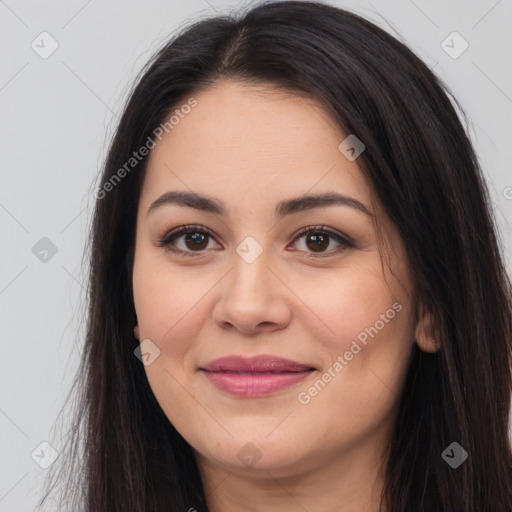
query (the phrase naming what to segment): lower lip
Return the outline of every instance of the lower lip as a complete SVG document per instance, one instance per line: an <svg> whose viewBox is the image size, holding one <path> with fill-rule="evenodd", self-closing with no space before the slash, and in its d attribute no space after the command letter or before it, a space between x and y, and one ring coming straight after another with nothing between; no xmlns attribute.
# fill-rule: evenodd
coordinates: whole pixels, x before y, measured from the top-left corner
<svg viewBox="0 0 512 512"><path fill-rule="evenodd" d="M265 395L279 391L303 380L314 372L312 370L297 372L269 373L235 373L218 371L214 372L202 370L203 372L214 386L223 391L235 396L246 397L251 397Z"/></svg>

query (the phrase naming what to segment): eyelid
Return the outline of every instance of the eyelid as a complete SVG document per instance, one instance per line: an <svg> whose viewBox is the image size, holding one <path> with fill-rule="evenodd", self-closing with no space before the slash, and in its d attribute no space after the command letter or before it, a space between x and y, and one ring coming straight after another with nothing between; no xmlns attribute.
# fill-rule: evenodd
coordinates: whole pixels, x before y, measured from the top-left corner
<svg viewBox="0 0 512 512"><path fill-rule="evenodd" d="M199 256L205 253L205 250L199 251L184 251L171 246L171 241L176 238L183 236L191 232L203 232L215 240L216 235L209 229L201 225L188 224L186 225L179 226L159 237L158 247L162 247L171 252L187 256Z"/></svg>
<svg viewBox="0 0 512 512"><path fill-rule="evenodd" d="M334 238L341 243L344 243L353 247L356 245L354 240L352 240L349 236L335 230L334 229L324 225L316 225L312 226L309 226L302 228L297 232L293 236L293 241L295 241L301 236L310 232L323 232L329 235Z"/></svg>
<svg viewBox="0 0 512 512"><path fill-rule="evenodd" d="M176 238L183 236L191 232L200 232L209 236L213 239L216 239L216 235L209 229L201 225L194 225L190 224L180 226L171 230L159 238L158 246L175 253L186 256L200 256L205 254L206 249L195 251L184 251L171 246L171 241ZM348 248L353 248L357 245L350 237L324 225L317 225L315 226L307 226L301 229L292 235L293 239L291 243L295 243L298 239L307 234L318 232L327 234L342 246L345 246L341 250ZM328 257L334 254L341 252L339 248L330 251L315 253L316 252L298 251L299 252L304 252L310 256L319 258L324 257Z"/></svg>

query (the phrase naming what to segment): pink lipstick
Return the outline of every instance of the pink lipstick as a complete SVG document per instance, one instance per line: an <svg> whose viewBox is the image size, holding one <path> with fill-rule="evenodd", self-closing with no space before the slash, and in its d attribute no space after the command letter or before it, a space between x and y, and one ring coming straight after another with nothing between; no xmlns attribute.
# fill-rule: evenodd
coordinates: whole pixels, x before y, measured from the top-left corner
<svg viewBox="0 0 512 512"><path fill-rule="evenodd" d="M229 356L214 360L199 368L216 388L232 395L242 397L256 397L276 392L303 380L316 370L311 365L303 364L287 359L269 355L262 355L248 358L239 356Z"/></svg>

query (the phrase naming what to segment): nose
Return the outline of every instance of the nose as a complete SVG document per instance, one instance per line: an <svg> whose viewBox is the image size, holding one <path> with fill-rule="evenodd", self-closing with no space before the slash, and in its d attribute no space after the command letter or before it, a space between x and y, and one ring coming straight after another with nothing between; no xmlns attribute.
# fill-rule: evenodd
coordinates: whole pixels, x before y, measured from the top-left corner
<svg viewBox="0 0 512 512"><path fill-rule="evenodd" d="M237 254L234 259L234 266L222 282L222 290L213 310L213 319L222 329L237 331L244 334L251 334L282 329L288 325L291 319L290 300L291 290L285 285L283 277L279 276L267 255L265 251L254 261L249 263Z"/></svg>

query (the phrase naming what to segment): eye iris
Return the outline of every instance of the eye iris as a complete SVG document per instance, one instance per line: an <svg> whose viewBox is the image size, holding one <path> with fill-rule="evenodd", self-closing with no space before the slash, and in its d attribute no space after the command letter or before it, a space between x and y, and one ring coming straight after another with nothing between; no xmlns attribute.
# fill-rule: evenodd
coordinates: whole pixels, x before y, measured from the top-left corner
<svg viewBox="0 0 512 512"><path fill-rule="evenodd" d="M193 232L195 233L190 233L185 235L185 239L188 249L204 249L207 245L207 238L204 234L197 232ZM193 242L192 246L189 245L189 242Z"/></svg>
<svg viewBox="0 0 512 512"><path fill-rule="evenodd" d="M326 248L329 244L329 237L321 234L311 234L306 237L307 242L306 243L309 241L313 241L313 246L308 245L309 248L315 250L313 251L317 251L317 248L321 250Z"/></svg>

